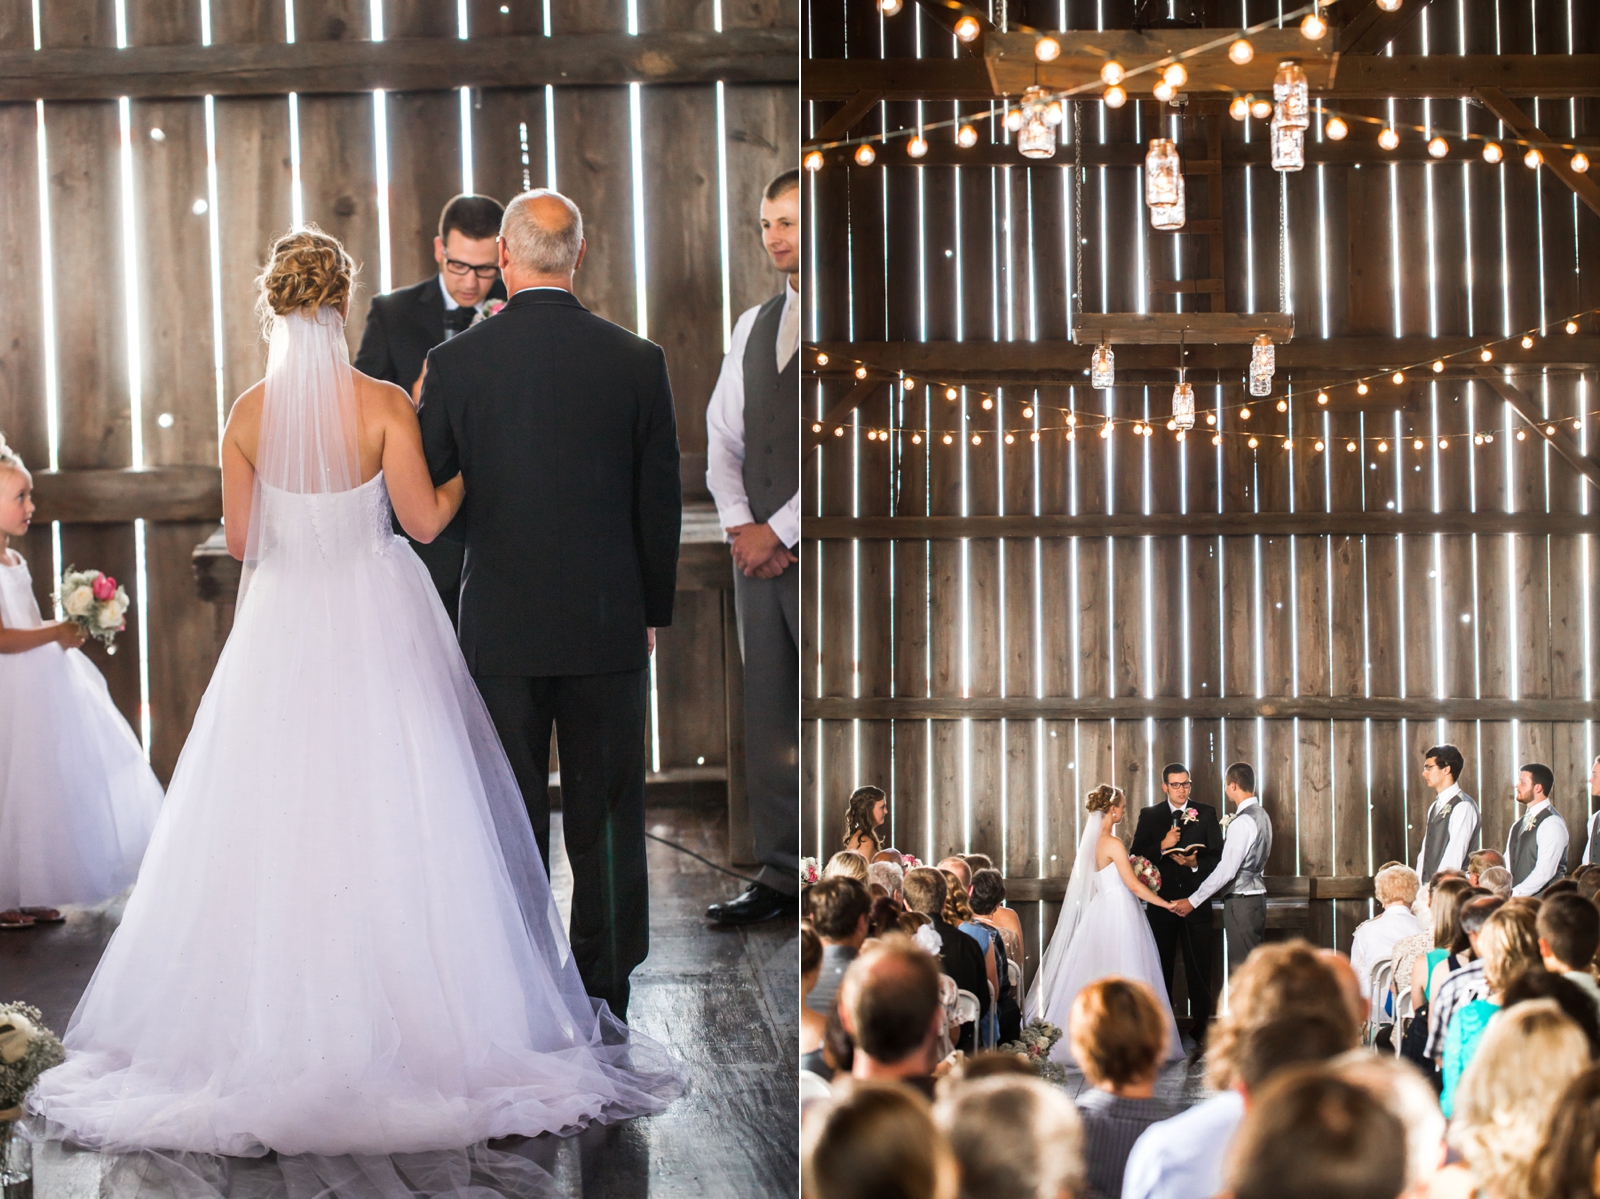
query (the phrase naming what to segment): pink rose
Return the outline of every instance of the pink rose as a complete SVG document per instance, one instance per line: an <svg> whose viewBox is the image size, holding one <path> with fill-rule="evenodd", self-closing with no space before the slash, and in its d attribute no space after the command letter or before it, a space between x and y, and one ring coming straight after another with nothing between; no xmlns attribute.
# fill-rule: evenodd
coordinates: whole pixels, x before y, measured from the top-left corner
<svg viewBox="0 0 1600 1199"><path fill-rule="evenodd" d="M115 579L107 575L102 574L93 581L92 592L96 600L103 602L114 598L117 586Z"/></svg>
<svg viewBox="0 0 1600 1199"><path fill-rule="evenodd" d="M1198 811L1192 808L1185 809L1185 818L1186 822L1191 822L1198 819Z"/></svg>

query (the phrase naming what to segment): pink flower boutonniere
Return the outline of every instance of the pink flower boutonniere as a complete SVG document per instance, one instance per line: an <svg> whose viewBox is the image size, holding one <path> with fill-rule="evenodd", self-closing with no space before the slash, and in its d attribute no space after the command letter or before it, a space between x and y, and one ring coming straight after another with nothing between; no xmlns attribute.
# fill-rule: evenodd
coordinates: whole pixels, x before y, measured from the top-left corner
<svg viewBox="0 0 1600 1199"><path fill-rule="evenodd" d="M496 314L504 308L508 301L501 299L489 300L477 310L477 314L471 324L476 324Z"/></svg>
<svg viewBox="0 0 1600 1199"><path fill-rule="evenodd" d="M1186 808L1183 813L1182 818L1183 823L1195 822L1198 818L1198 813L1196 809L1192 808Z"/></svg>

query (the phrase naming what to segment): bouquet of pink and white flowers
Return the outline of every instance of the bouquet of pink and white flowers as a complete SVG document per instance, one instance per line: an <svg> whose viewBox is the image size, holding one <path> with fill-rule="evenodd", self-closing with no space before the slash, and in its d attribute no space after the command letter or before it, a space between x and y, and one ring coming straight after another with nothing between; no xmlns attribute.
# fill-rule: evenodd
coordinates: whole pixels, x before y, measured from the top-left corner
<svg viewBox="0 0 1600 1199"><path fill-rule="evenodd" d="M801 857L800 862L800 883L802 887L813 885L819 881L821 876L818 859L814 857Z"/></svg>
<svg viewBox="0 0 1600 1199"><path fill-rule="evenodd" d="M1159 871L1151 861L1140 855L1134 855L1129 858L1129 863L1136 878L1145 886L1153 892L1158 892L1161 885L1161 876Z"/></svg>
<svg viewBox="0 0 1600 1199"><path fill-rule="evenodd" d="M1019 1040L1001 1044L997 1047L999 1052L1019 1055L1031 1064L1043 1080L1061 1085L1067 1081L1065 1067L1049 1058L1050 1051L1063 1035L1063 1030L1037 1017L1021 1030Z"/></svg>
<svg viewBox="0 0 1600 1199"><path fill-rule="evenodd" d="M126 628L125 616L130 604L126 591L114 578L96 570L80 570L70 566L63 572L55 598L67 619L79 625L87 636L98 639L106 645L108 654L115 654L115 635Z"/></svg>

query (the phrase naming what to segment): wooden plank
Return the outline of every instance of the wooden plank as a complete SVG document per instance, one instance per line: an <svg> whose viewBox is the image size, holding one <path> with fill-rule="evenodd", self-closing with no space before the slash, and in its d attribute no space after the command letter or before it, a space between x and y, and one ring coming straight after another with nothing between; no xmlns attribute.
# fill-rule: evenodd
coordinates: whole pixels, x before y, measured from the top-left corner
<svg viewBox="0 0 1600 1199"><path fill-rule="evenodd" d="M1405 32L1428 5L1429 0L1421 0L1391 11L1379 6L1374 0L1369 1L1356 11L1337 33L1337 46L1339 55L1378 54Z"/></svg>
<svg viewBox="0 0 1600 1199"><path fill-rule="evenodd" d="M635 274L633 228L633 186L628 155L611 152L609 142L594 142L579 136L563 136L563 130L600 129L627 130L630 126L629 100L626 88L559 88L554 95L557 124L557 185L583 212L588 249L575 280L575 294L590 310L630 330L640 330ZM648 231L651 215L647 191L646 218Z"/></svg>
<svg viewBox="0 0 1600 1199"><path fill-rule="evenodd" d="M114 48L80 47L0 51L0 102L177 97L356 93L373 91L440 91L462 87L613 86L633 81L651 83L730 82L793 83L797 78L797 33L791 28L712 31L565 33L559 37L511 36L465 41L455 38L398 38L377 42L348 38L312 38L321 22L297 24L297 42Z"/></svg>
<svg viewBox="0 0 1600 1199"><path fill-rule="evenodd" d="M672 625L657 632L656 678L660 761L662 769L715 765L726 767L727 723L723 661L722 594L714 591L696 591L677 594Z"/></svg>
<svg viewBox="0 0 1600 1199"><path fill-rule="evenodd" d="M865 88L851 97L822 124L806 142L807 146L819 142L831 142L844 136L874 108L879 104L883 93Z"/></svg>
<svg viewBox="0 0 1600 1199"><path fill-rule="evenodd" d="M725 146L729 211L729 281L733 317L777 293L784 280L776 275L760 239L759 201L766 185L780 172L798 166L799 101L794 87L731 84L724 86ZM725 22L731 18L725 6ZM749 0L753 10L758 0Z"/></svg>
<svg viewBox="0 0 1600 1199"><path fill-rule="evenodd" d="M534 187L550 186L546 138L545 93L543 89L481 89L473 93L472 123L474 190L505 202L518 193ZM522 161L525 134L527 163Z"/></svg>
<svg viewBox="0 0 1600 1199"><path fill-rule="evenodd" d="M1544 159L1544 165L1590 209L1600 215L1600 186L1586 175L1574 171L1570 166L1571 155L1561 142L1545 134L1502 89L1491 87L1474 88L1474 95L1526 145L1541 149Z"/></svg>
<svg viewBox="0 0 1600 1199"><path fill-rule="evenodd" d="M1600 488L1600 462L1586 455L1566 424L1549 422L1541 408L1519 388L1504 377L1503 373L1487 365L1482 365L1476 370L1479 375L1530 427L1530 436L1542 438L1576 470L1596 486Z"/></svg>
<svg viewBox="0 0 1600 1199"><path fill-rule="evenodd" d="M1458 535L1512 533L1538 536L1600 532L1600 514L1485 511L1392 511L1382 509L1350 512L1261 512L1101 513L950 517L805 517L801 525L805 537L821 539L918 539L951 540L979 537L1060 536L1252 536L1256 535L1337 536L1424 534Z"/></svg>
<svg viewBox="0 0 1600 1199"><path fill-rule="evenodd" d="M397 92L386 97L389 228L393 289L407 286L438 273L433 246L442 207L465 187L461 172L460 92ZM375 263L371 263L365 279L372 293L377 290Z"/></svg>
<svg viewBox="0 0 1600 1199"><path fill-rule="evenodd" d="M1381 720L1506 720L1583 721L1600 717L1600 701L1576 699L1358 696L1230 695L1225 697L1107 696L914 697L874 698L835 697L803 700L803 713L807 719L929 719L940 721L1019 719L1027 718L1144 720L1209 719L1245 720L1264 719Z"/></svg>

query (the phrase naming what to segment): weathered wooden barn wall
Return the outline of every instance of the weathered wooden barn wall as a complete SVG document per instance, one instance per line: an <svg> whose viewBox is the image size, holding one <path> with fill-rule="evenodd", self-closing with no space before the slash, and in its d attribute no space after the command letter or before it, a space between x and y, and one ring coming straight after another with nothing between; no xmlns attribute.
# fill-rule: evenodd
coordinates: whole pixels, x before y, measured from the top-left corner
<svg viewBox="0 0 1600 1199"><path fill-rule="evenodd" d="M204 491L228 405L263 373L264 353L253 284L270 241L300 217L341 238L361 267L348 327L353 352L387 255L391 286L404 286L433 273L432 239L440 206L464 187L461 89L437 90L339 94L253 94L0 103L0 273L0 428L37 471L50 467L53 420L60 472L182 466ZM504 200L527 186L557 185L583 208L590 248L576 290L591 309L664 345L672 374L688 495L704 500L705 409L724 348L725 322L779 287L760 245L756 217L762 185L795 160L799 121L794 83L726 82L708 78L692 83L643 83L637 93L644 235L637 245L630 85L472 88L469 92L472 188ZM375 10L385 39L624 33L656 33L794 29L797 11L788 0L505 0L127 0L39 0L37 28L28 4L10 4L0 16L0 52L102 47L239 46L337 41L355 48L373 37ZM168 777L213 664L214 611L196 597L189 555L215 526L220 507L191 519L144 519L152 488L131 486L136 497L60 526L60 563L101 568L138 587L128 629L113 658L91 648L119 707L144 734L157 773ZM662 634L657 662L659 765L664 769L724 764L722 595L712 589L680 592L678 621ZM20 544L46 606L55 571L51 524L46 519ZM82 482L64 472L48 490L57 498ZM378 198L386 168L387 230ZM380 153L376 112L382 111L386 154Z"/></svg>
<svg viewBox="0 0 1600 1199"><path fill-rule="evenodd" d="M948 127L928 131L933 165L916 166L895 140L865 169L834 153L806 187L817 286L805 337L833 353L827 371L807 383L806 416L819 421L851 386L853 357L904 367L913 387L883 386L805 461L804 853L826 855L838 847L847 794L868 782L891 794L890 843L927 860L963 850L990 854L1022 897L1031 968L1054 920L1059 881L1071 868L1086 790L1107 780L1125 789L1134 808L1158 801L1161 765L1182 759L1195 771L1197 799L1222 807L1221 773L1232 760L1253 761L1276 834L1269 874L1323 879L1318 895L1353 895L1386 859L1415 859L1430 793L1420 783L1421 750L1448 739L1466 752L1465 787L1483 801L1483 845L1504 846L1519 763L1550 762L1578 856L1594 754L1600 548L1580 517L1596 509L1594 487L1527 427L1491 387L1453 360L1451 372L1317 405L1315 384L1292 382L1287 413L1259 402L1240 420L1245 347L1235 347L1227 387L1196 386L1201 410L1222 408L1220 448L1204 423L1181 445L1166 428L1173 377L1094 391L1068 371L1029 380L1037 346L1069 337L1078 268L1088 312L1204 310L1206 297L1148 291L1145 282L1214 275L1211 242L1223 244L1226 312L1279 310L1279 204L1284 202L1296 349L1433 358L1430 338L1498 338L1600 306L1600 220L1547 171L1480 162L1476 145L1429 164L1412 125L1502 135L1484 108L1452 100L1339 103L1339 110L1398 122L1412 149L1385 166L1373 125L1353 121L1344 156L1286 177L1244 160L1246 128L1228 118L1181 118L1184 159L1216 161L1205 124L1221 128L1221 211L1198 170L1187 180L1190 220L1221 220L1218 236L1172 236L1149 231L1135 145L1179 124L1146 99L1116 111L1082 104L1084 142L1128 146L1121 163L1085 169L1078 248L1071 144L1046 165L1023 166L987 102L895 101L874 106L855 136L963 117L980 129L980 147L958 151ZM1460 5L1440 0L1395 43L1395 54L1594 52L1600 45L1594 10L1561 2ZM915 3L890 19L852 0L808 6L812 58L951 58L955 42ZM1519 371L1515 383L1592 453L1597 390L1592 315L1564 354L1559 324L1531 352L1581 361ZM1127 522L1113 535L1030 535L1031 516L1181 514L1248 518L1145 537ZM1011 20L1042 28L1129 27L1131 3L1012 4ZM1523 101L1547 133L1595 139L1593 101ZM848 518L1018 516L1001 531L894 534L893 523ZM1357 898L1311 903L1311 934L1342 947L1369 904ZM1260 22L1277 10L1253 0L1215 7ZM808 136L839 107L808 100ZM1410 515L1404 535L1383 531L1394 514ZM1133 420L1155 421L1153 437L1133 436Z"/></svg>

